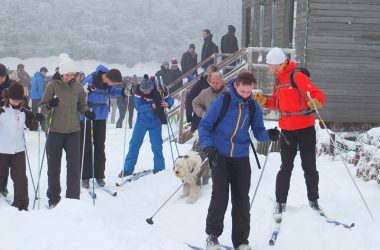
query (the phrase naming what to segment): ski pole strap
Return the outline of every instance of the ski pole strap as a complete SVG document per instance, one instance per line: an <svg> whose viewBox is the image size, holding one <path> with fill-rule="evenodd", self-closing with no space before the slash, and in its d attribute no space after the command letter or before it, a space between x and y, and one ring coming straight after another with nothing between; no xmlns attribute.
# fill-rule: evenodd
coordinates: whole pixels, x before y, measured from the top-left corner
<svg viewBox="0 0 380 250"><path fill-rule="evenodd" d="M257 153L255 149L254 145L251 139L250 138L250 142L255 158L257 163L258 169L261 169L261 166L258 158Z"/></svg>

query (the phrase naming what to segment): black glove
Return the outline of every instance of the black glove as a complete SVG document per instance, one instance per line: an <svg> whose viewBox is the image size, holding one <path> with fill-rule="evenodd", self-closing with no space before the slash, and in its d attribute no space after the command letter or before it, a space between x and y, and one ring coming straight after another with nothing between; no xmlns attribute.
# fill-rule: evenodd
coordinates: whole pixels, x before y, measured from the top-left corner
<svg viewBox="0 0 380 250"><path fill-rule="evenodd" d="M39 123L40 121L40 123L44 121L45 118L43 114L42 113L39 113L35 114L35 118Z"/></svg>
<svg viewBox="0 0 380 250"><path fill-rule="evenodd" d="M0 110L0 114L6 111L1 107Z"/></svg>
<svg viewBox="0 0 380 250"><path fill-rule="evenodd" d="M53 97L47 104L47 108L49 109L57 107L59 102L59 98L57 97Z"/></svg>
<svg viewBox="0 0 380 250"><path fill-rule="evenodd" d="M88 110L85 112L85 115L88 119L93 120L97 119L96 118L96 113L94 111Z"/></svg>
<svg viewBox="0 0 380 250"><path fill-rule="evenodd" d="M208 158L210 163L210 167L212 167L216 166L218 161L219 155L216 148L214 147L206 147L204 150L204 152Z"/></svg>
<svg viewBox="0 0 380 250"><path fill-rule="evenodd" d="M268 132L269 137L271 141L278 141L280 133L280 132L277 128L276 126L274 129L269 129Z"/></svg>

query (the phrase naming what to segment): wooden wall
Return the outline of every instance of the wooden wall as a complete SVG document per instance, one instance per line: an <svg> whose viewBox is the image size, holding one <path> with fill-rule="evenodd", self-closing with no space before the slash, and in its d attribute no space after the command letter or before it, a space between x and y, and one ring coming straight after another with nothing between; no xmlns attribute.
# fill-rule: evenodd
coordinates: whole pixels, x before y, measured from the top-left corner
<svg viewBox="0 0 380 250"><path fill-rule="evenodd" d="M295 44L297 52L297 62L302 66L306 66L311 72L313 82L325 92L327 103L322 113L326 121L341 122L380 123L380 0L297 0L297 6ZM243 19L242 46L259 46L260 0L243 0ZM282 47L287 47L287 26L286 20L288 0L277 0L277 11L275 41L275 46ZM265 12L263 47L271 47L272 25L272 0L264 0ZM255 28L254 38L250 44L245 44L245 33L247 19L245 14L248 7L254 10L255 21L251 23L249 29Z"/></svg>

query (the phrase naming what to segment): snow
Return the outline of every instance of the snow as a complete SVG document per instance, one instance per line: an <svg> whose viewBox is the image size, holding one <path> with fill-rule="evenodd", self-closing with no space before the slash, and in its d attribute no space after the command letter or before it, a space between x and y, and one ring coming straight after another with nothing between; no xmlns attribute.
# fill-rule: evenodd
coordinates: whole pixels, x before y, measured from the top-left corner
<svg viewBox="0 0 380 250"><path fill-rule="evenodd" d="M186 250L185 242L200 246L204 245L205 237L205 223L211 192L211 185L203 186L201 198L194 204L187 204L185 200L180 198L180 192L176 194L153 219L154 225L147 224L145 220L153 215L161 205L182 183L172 172L172 162L169 143L164 143L164 151L166 170L155 175L149 175L122 187L116 187L115 183L121 181L117 176L123 165L124 129L116 129L114 124L108 124L106 144L106 181L109 188L119 193L115 198L100 190L96 190L97 196L95 207L86 190L81 191L81 200L63 199L55 209L49 210L44 207L47 202L46 194L47 187L46 160L43 168L41 182L41 210L32 210L34 195L31 179L29 175L29 184L30 212L19 212L0 198L0 250L37 250L53 249L57 250L76 249L86 250L125 249ZM320 250L334 250L338 249L353 250L361 249L372 250L378 249L380 244L379 237L380 233L379 224L372 221L361 200L339 157L332 158L324 155L317 158L317 164L320 175L320 203L328 216L348 224L355 222L355 227L351 230L329 224L308 207L305 184L299 156L296 157L289 195L287 211L284 215L280 233L275 247L270 247L268 243L274 224L272 215L275 197L274 192L276 175L281 162L279 153L271 153L251 212L251 231L249 239L255 249L275 249L290 250L297 249ZM374 181L364 182L360 179L355 179L375 218L380 221L380 206L379 185ZM38 141L37 132L26 131L26 139L33 175L36 180L38 169ZM136 167L136 171L151 169L153 164L153 157L148 135L144 140ZM45 64L52 71L56 64L57 57L34 58L23 61L30 73ZM128 68L122 65L105 65L122 69L123 74L154 72L158 64L139 64L132 68ZM231 245L231 206L229 205L225 218L225 229L219 240L224 244ZM92 72L99 62L86 60L77 62L78 70L83 70L87 73ZM257 169L253 154L251 154L252 172L251 196L255 188L261 171ZM63 198L66 190L65 155L63 153L61 180ZM372 139L367 142L378 146L380 135L379 128L368 132ZM14 68L21 60L13 58L2 58L0 61ZM326 132L317 128L318 143L329 141ZM192 148L191 144L178 145L180 153L184 154ZM127 143L132 135L132 130L127 129ZM274 127L276 122L265 122L268 128ZM354 177L356 168L349 164L350 171ZM163 137L167 138L167 127L163 125ZM259 154L260 163L264 164L265 156ZM13 199L12 180L8 185ZM44 137L40 143L42 149L44 142Z"/></svg>
<svg viewBox="0 0 380 250"><path fill-rule="evenodd" d="M101 64L109 68L116 68L120 70L123 76L131 76L134 74L141 76L145 74L154 75L156 71L160 69L160 63L155 62L141 63L137 63L132 67L128 67L123 64L111 64L100 61L92 60L75 60L76 67L77 71L83 71L86 75L91 73L95 71L96 67ZM58 65L58 55L56 56L46 57L42 58L36 57L22 60L18 58L10 57L0 58L0 62L10 69L16 69L18 64L21 63L25 65L25 69L31 77L36 72L44 65L49 70L48 75L54 74L54 70Z"/></svg>
<svg viewBox="0 0 380 250"><path fill-rule="evenodd" d="M95 207L86 191L82 189L81 200L63 199L55 209L48 210L43 206L48 203L45 194L47 187L46 164L43 168L41 209L22 212L8 206L4 201L0 201L1 227L0 242L1 250L45 249L112 249L189 249L182 243L186 242L203 246L205 238L204 228L211 191L210 185L204 187L200 199L194 204L188 204L176 194L154 218L154 225L149 225L145 222L176 189L181 183L172 172L172 162L169 144L164 143L164 152L166 163L166 170L158 174L144 177L138 181L127 184L119 189L113 185L121 180L116 177L122 167L123 143L124 129L116 129L114 124L108 124L106 147L107 164L106 171L106 180L109 187L118 192L117 197L113 197L100 190L96 190L97 196ZM347 249L378 249L380 230L377 223L372 222L341 162L332 160L327 155L316 158L320 175L320 203L329 217L348 223L355 222L356 226L350 230L328 224L308 207L304 180L299 157L297 156L292 178L287 211L284 215L280 234L275 249ZM271 153L251 213L251 232L249 240L256 249L270 249L268 242L273 225L272 212L274 197L275 178L280 164L280 153ZM376 182L363 182L356 178L357 182L376 218L380 218L380 205L379 188ZM150 169L153 163L153 155L150 148L149 137L146 136L135 171ZM27 131L26 138L33 173L36 179L38 144L36 132ZM230 246L231 223L230 205L225 218L225 230L219 241ZM251 155L252 170L252 195L260 173L255 166L253 155ZM65 156L63 156L61 180L63 197L65 193ZM181 155L191 149L191 144L178 145ZM29 193L32 206L34 196L30 178ZM131 136L132 130L127 129L127 140ZM264 162L265 157L259 154L260 162ZM165 139L167 130L164 125L163 132ZM350 165L350 170L353 175L355 169ZM266 126L272 127L273 121Z"/></svg>

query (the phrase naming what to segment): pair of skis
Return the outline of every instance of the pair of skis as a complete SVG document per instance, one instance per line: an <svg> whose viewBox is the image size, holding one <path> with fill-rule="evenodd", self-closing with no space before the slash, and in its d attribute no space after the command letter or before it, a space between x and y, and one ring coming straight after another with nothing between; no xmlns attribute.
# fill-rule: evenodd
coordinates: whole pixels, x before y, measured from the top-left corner
<svg viewBox="0 0 380 250"><path fill-rule="evenodd" d="M327 223L336 225L337 226L341 226L344 228L351 230L355 225L355 223L347 224L341 222L337 220L333 219L329 217L321 210L315 210L316 213L324 218ZM276 243L278 235L279 235L282 221L282 215L281 218L275 218L275 223L274 228L272 232L271 237L269 241L269 245L273 246Z"/></svg>
<svg viewBox="0 0 380 250"><path fill-rule="evenodd" d="M131 182L135 181L141 178L142 177L146 176L154 172L152 171L154 170L143 170L143 171L135 173L131 175L126 177L121 183L116 183L116 186L119 187L123 186L128 183Z"/></svg>
<svg viewBox="0 0 380 250"><path fill-rule="evenodd" d="M112 190L106 187L98 186L100 185L95 184L95 188L99 189L110 195L114 197L117 196L117 192L116 191L112 191ZM88 188L89 189L86 189L89 194L90 195L92 199L96 199L97 198L96 193L92 192L92 189Z"/></svg>
<svg viewBox="0 0 380 250"><path fill-rule="evenodd" d="M196 250L205 250L205 249L188 243L184 243L190 248ZM234 250L234 248L229 246L223 245L221 245L221 248L227 250Z"/></svg>

